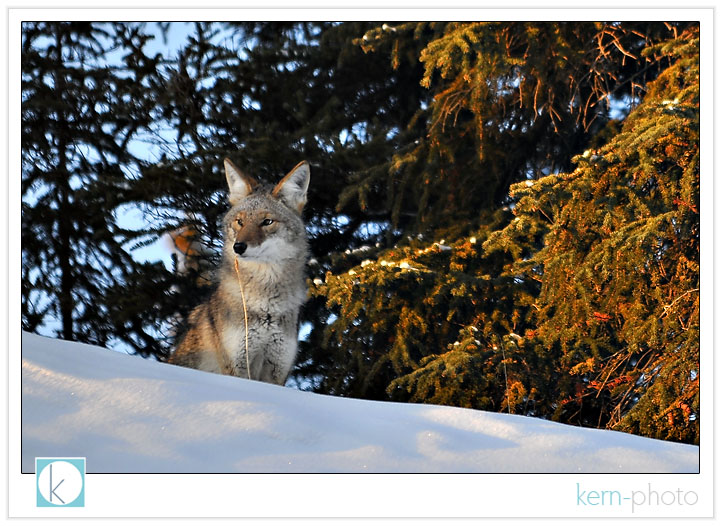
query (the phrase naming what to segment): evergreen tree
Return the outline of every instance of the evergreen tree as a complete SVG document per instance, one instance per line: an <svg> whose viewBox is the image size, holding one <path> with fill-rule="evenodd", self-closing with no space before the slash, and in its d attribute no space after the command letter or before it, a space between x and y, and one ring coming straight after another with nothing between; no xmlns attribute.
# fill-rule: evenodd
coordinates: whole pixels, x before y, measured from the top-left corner
<svg viewBox="0 0 722 526"><path fill-rule="evenodd" d="M147 38L138 26L88 23L31 22L23 24L22 63L22 186L23 328L30 331L57 320L56 334L61 338L105 345L112 341L122 341L140 353L152 353L160 348L150 330L158 318L166 315L158 306L166 286L161 267L136 263L125 247L141 234L120 227L116 215L129 200L129 182L125 173L136 161L128 149L129 142L148 122L152 100L142 87L145 77L156 66L139 52ZM104 65L106 54L120 48L128 52L117 68Z"/></svg>
<svg viewBox="0 0 722 526"><path fill-rule="evenodd" d="M335 271L315 291L339 317L326 330L325 346L339 365L332 383L321 389L360 396L422 400L430 397L431 385L416 393L408 384L409 378L394 379L414 371L415 377L428 373L431 361L448 350L462 352L462 342L472 342L471 357L479 364L480 346L491 352L484 376L503 378L504 359L500 344L511 332L524 330L525 317L522 298L534 292L536 285L500 275L505 257L474 251L461 262L456 254L472 240L483 244L490 231L503 224L509 186L514 181L537 178L570 166L572 156L580 152L609 122L609 108L600 102L616 91L628 88L632 94L659 70L659 61L627 58L671 30L662 24L645 25L541 23L405 24L373 30L357 41L367 50L387 54L397 66L407 60L421 60L425 67L420 83L429 87L433 97L419 108L407 128L398 152L388 163L384 185L392 215L391 248L338 256ZM379 264L390 261L432 271L421 276L404 272L410 282L400 290L397 273L376 273ZM509 408L509 400L488 395L474 407ZM434 401L453 403L457 394L437 385ZM378 183L370 177L356 183L359 192ZM362 260L375 260L375 265L356 267ZM524 360L521 370L540 366ZM467 335L473 326L484 338ZM438 251L433 263L423 260ZM481 375L467 370L470 379Z"/></svg>
<svg viewBox="0 0 722 526"><path fill-rule="evenodd" d="M553 395L556 419L591 425L602 425L658 438L699 443L699 433L699 45L698 28L693 27L670 40L644 49L644 56L662 55L674 61L648 88L642 103L626 118L620 131L599 149L590 149L575 158L577 167L573 172L551 175L528 185L522 182L511 189L518 202L513 223L494 235L489 245L519 252L531 235L544 238L525 259L517 257L506 273L542 283L538 296L533 298L527 347L530 352L542 353L557 363Z"/></svg>

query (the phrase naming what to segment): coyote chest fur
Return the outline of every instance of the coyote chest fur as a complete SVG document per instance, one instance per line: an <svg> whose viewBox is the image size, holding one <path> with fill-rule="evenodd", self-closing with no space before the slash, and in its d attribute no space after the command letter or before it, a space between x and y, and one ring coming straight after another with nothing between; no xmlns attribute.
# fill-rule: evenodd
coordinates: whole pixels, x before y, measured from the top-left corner
<svg viewBox="0 0 722 526"><path fill-rule="evenodd" d="M274 187L259 184L236 168L227 158L224 163L228 183L230 208L223 220L224 240L222 263L217 272L218 287L208 301L196 307L188 317L187 330L169 361L174 364L283 385L293 365L297 351L298 321L299 310L307 296L304 271L308 255L308 245L301 213L306 201L310 172L307 162L300 163Z"/></svg>

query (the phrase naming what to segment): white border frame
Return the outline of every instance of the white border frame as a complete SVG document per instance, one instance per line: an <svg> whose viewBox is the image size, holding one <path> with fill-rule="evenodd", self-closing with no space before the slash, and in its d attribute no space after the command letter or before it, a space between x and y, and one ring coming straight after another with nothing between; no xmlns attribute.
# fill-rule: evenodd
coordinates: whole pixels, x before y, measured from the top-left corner
<svg viewBox="0 0 722 526"><path fill-rule="evenodd" d="M625 492L646 490L650 483L655 491L693 491L700 498L694 507L649 507L634 513L634 517L710 517L713 513L713 323L713 177L713 113L706 108L713 108L713 29L716 13L712 7L701 9L658 9L671 2L657 1L654 9L532 9L511 0L505 3L522 9L426 9L408 10L326 9L240 10L218 9L11 9L7 11L9 85L7 95L8 112L9 218L8 331L9 338L8 377L8 516L13 517L510 517L631 517L630 510L609 508L581 509L575 502L577 487ZM86 506L82 508L51 509L35 507L35 474L20 474L20 395L21 391L20 314L20 227L20 103L20 23L23 19L62 20L102 19L107 20L218 20L235 19L271 20L427 20L438 19L471 20L606 20L700 20L702 45L701 128L701 161L702 281L706 284L701 293L702 400L701 473L696 475L262 475L86 475Z"/></svg>

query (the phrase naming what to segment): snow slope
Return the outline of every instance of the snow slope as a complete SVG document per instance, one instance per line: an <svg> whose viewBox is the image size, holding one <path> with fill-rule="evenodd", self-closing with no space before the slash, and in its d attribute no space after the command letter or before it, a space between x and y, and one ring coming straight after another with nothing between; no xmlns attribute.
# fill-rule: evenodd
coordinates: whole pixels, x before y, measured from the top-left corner
<svg viewBox="0 0 722 526"><path fill-rule="evenodd" d="M33 473L35 457L86 456L88 473L110 473L339 472L447 472L606 473L699 472L699 448L609 431L584 429L528 417L438 406L376 402L325 396L247 380L186 369L113 352L101 348L22 333L22 471Z"/></svg>

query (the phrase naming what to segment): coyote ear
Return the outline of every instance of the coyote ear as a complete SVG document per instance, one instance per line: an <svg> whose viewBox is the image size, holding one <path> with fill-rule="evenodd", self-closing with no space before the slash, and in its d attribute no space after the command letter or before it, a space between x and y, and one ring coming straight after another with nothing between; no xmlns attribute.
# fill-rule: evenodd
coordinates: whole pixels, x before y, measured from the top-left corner
<svg viewBox="0 0 722 526"><path fill-rule="evenodd" d="M224 162L226 177L229 189L229 202L233 205L237 204L243 198L251 194L258 184L254 179L246 175L233 164L227 157Z"/></svg>
<svg viewBox="0 0 722 526"><path fill-rule="evenodd" d="M273 196L279 198L289 207L301 213L307 199L307 191L310 180L310 169L309 164L305 161L303 161L295 167L277 184L272 193Z"/></svg>

